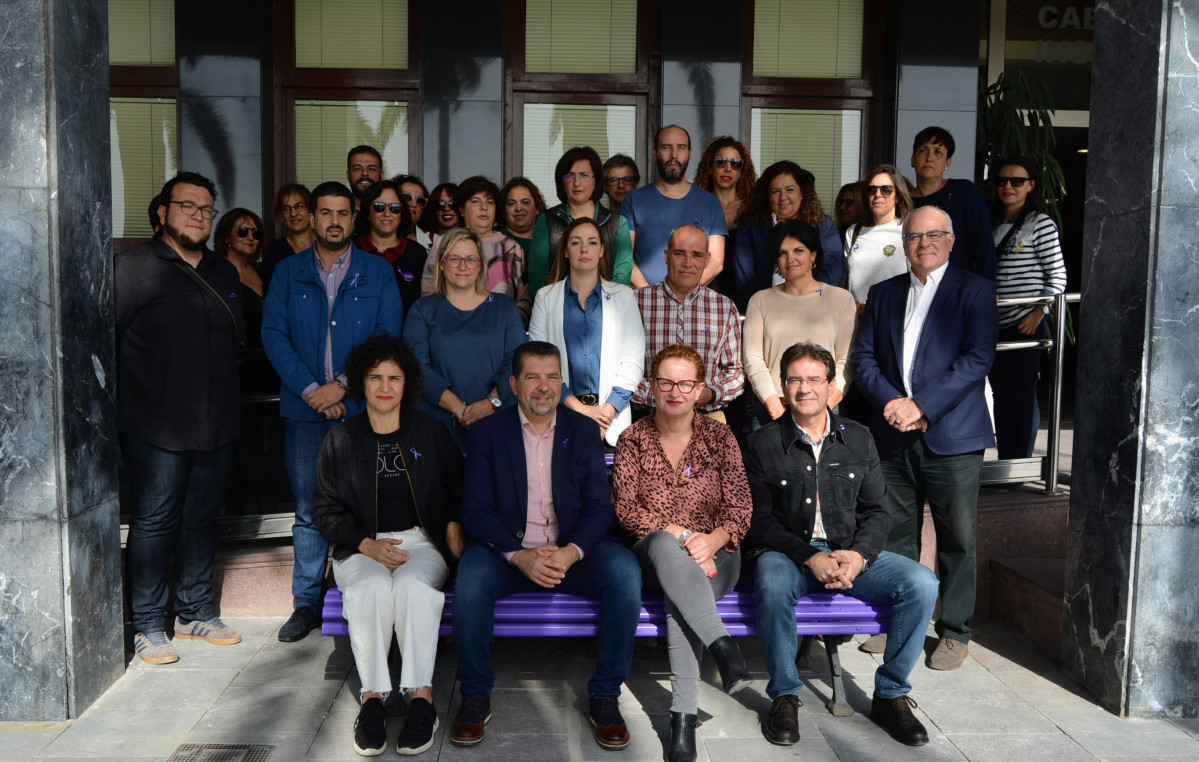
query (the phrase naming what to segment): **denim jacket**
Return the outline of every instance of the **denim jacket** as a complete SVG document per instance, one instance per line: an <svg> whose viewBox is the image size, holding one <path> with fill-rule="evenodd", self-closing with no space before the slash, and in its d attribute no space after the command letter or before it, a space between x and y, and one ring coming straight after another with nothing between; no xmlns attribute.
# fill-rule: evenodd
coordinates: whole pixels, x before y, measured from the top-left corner
<svg viewBox="0 0 1199 762"><path fill-rule="evenodd" d="M753 514L746 540L754 556L767 549L782 552L799 566L819 551L811 543L816 514L816 497L818 485L823 526L828 540L842 548L859 552L867 563L873 563L883 548L891 526L891 516L877 451L869 430L854 421L830 413L830 432L823 442L819 461L814 457L812 447L803 441L790 413L753 433L747 441L744 457L753 500Z"/></svg>

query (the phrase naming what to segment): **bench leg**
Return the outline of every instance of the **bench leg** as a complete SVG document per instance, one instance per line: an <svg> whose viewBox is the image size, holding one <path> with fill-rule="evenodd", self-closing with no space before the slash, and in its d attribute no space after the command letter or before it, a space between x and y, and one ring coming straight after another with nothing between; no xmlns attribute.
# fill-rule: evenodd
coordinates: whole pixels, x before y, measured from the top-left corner
<svg viewBox="0 0 1199 762"><path fill-rule="evenodd" d="M839 657L838 642L839 638L826 636L824 640L824 645L829 662L832 681L833 696L825 707L835 716L844 717L853 715L855 712L848 702L843 679L843 672Z"/></svg>

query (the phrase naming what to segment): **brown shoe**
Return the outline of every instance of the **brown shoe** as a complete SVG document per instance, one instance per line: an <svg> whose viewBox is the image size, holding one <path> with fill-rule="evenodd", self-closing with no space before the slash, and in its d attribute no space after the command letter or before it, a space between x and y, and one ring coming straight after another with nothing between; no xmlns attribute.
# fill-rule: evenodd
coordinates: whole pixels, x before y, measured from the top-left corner
<svg viewBox="0 0 1199 762"><path fill-rule="evenodd" d="M961 667L968 653L968 644L957 640L943 637L925 663L931 669L943 671L953 670Z"/></svg>
<svg viewBox="0 0 1199 762"><path fill-rule="evenodd" d="M881 633L873 635L861 644L858 648L859 651L871 654L882 654L885 652L887 643L887 633Z"/></svg>
<svg viewBox="0 0 1199 762"><path fill-rule="evenodd" d="M485 734L484 727L491 717L490 701L487 695L464 695L459 710L451 729L450 739L455 745L466 746L475 745L483 740Z"/></svg>
<svg viewBox="0 0 1199 762"><path fill-rule="evenodd" d="M630 742L630 735L625 722L619 710L618 697L610 696L590 698L590 706L589 719L595 729L595 740L604 749L617 750L626 748Z"/></svg>

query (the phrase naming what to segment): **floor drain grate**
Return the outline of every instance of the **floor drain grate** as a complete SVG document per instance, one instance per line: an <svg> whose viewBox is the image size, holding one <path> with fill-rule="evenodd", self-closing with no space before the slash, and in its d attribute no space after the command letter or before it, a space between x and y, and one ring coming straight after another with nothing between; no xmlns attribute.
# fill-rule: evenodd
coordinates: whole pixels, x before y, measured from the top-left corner
<svg viewBox="0 0 1199 762"><path fill-rule="evenodd" d="M274 750L274 745L234 744L221 744L217 743L201 744L181 744L169 758L167 762L268 762Z"/></svg>

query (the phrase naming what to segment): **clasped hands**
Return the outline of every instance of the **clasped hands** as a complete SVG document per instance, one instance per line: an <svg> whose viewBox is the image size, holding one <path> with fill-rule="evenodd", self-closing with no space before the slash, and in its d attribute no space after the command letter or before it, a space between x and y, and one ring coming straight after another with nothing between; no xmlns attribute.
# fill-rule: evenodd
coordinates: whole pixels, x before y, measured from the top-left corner
<svg viewBox="0 0 1199 762"><path fill-rule="evenodd" d="M324 415L329 420L340 419L346 415L347 409L343 401L346 391L335 381L317 387L303 397L305 401L314 411Z"/></svg>
<svg viewBox="0 0 1199 762"><path fill-rule="evenodd" d="M814 577L828 589L837 590L853 588L852 582L861 573L865 558L855 550L836 550L831 552L819 552L806 560L805 564L812 573Z"/></svg>
<svg viewBox="0 0 1199 762"><path fill-rule="evenodd" d="M715 536L715 532L711 533L693 532L681 544L683 548L700 567L708 578L714 578L717 574L715 559L716 554L726 543ZM677 537L681 536L684 527L672 523L664 529Z"/></svg>
<svg viewBox="0 0 1199 762"><path fill-rule="evenodd" d="M564 579L569 568L580 559L579 550L573 545L560 546L547 544L538 547L519 550L511 558L511 563L516 566L533 582L548 589L554 588Z"/></svg>
<svg viewBox="0 0 1199 762"><path fill-rule="evenodd" d="M923 411L912 397L897 397L889 402L883 410L885 420L896 429L902 432L918 430L922 432L927 431L929 423Z"/></svg>

